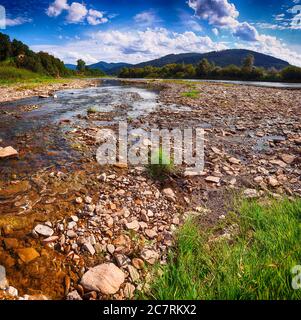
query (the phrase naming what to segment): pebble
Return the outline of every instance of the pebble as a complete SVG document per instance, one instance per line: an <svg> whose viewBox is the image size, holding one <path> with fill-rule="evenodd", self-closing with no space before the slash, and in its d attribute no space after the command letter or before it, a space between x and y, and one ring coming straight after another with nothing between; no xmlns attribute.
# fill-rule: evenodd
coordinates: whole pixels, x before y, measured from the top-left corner
<svg viewBox="0 0 301 320"><path fill-rule="evenodd" d="M113 254L115 251L115 246L111 244L108 244L107 247L107 251L111 254Z"/></svg>
<svg viewBox="0 0 301 320"><path fill-rule="evenodd" d="M34 230L36 233L45 237L49 237L53 235L54 232L53 229L48 226L39 224L34 228Z"/></svg>
<svg viewBox="0 0 301 320"><path fill-rule="evenodd" d="M9 295L13 297L17 297L18 295L18 290L15 288L11 286L9 286L6 291Z"/></svg>
<svg viewBox="0 0 301 320"><path fill-rule="evenodd" d="M76 291L78 290L73 290L72 292L68 293L68 296L67 294L66 300L82 300L82 299L78 292Z"/></svg>
<svg viewBox="0 0 301 320"><path fill-rule="evenodd" d="M67 236L70 238L74 238L77 237L77 233L76 232L72 230L68 230L67 232Z"/></svg>
<svg viewBox="0 0 301 320"><path fill-rule="evenodd" d="M219 177L209 176L204 179L208 182L219 184L218 183L220 182L220 178Z"/></svg>
<svg viewBox="0 0 301 320"><path fill-rule="evenodd" d="M130 283L126 283L123 290L125 298L128 299L132 299L134 297L135 287L134 285Z"/></svg>
<svg viewBox="0 0 301 320"><path fill-rule="evenodd" d="M129 230L133 230L138 231L140 227L139 222L136 220L135 220L130 223L126 223L126 228Z"/></svg>
<svg viewBox="0 0 301 320"><path fill-rule="evenodd" d="M83 248L87 251L93 256L95 254L95 250L91 243L84 243Z"/></svg>

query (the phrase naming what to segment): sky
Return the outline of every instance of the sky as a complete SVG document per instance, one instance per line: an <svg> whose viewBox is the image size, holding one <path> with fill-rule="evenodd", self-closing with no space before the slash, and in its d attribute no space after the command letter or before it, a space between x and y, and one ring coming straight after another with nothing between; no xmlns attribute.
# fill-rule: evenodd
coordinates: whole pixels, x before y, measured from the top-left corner
<svg viewBox="0 0 301 320"><path fill-rule="evenodd" d="M137 63L157 58L171 53L198 52L204 52L235 48L249 49L274 56L285 60L295 65L301 66L301 0L163 0L87 0L83 1L61 0L20 1L14 0L0 0L0 28L4 27L3 18L1 24L1 12L5 11L5 29L0 31L24 42L34 51L46 51L53 54L61 59L66 63L75 63L81 57L88 65L100 61Z"/></svg>

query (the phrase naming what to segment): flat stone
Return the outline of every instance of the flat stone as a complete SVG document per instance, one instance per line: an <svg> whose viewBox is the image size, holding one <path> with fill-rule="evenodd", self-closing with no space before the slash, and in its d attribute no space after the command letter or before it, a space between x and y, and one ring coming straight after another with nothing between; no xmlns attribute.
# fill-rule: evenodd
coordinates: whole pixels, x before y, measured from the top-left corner
<svg viewBox="0 0 301 320"><path fill-rule="evenodd" d="M74 238L78 236L76 232L72 230L68 230L67 232L67 236L70 238Z"/></svg>
<svg viewBox="0 0 301 320"><path fill-rule="evenodd" d="M219 177L209 176L204 179L208 182L215 183L219 184L218 183L220 182L220 178Z"/></svg>
<svg viewBox="0 0 301 320"><path fill-rule="evenodd" d="M34 231L38 234L43 236L48 237L52 236L54 232L53 229L48 226L39 224L40 225L37 225L34 229Z"/></svg>
<svg viewBox="0 0 301 320"><path fill-rule="evenodd" d="M271 160L270 163L276 165L280 166L280 167L284 168L288 165L286 163L281 160Z"/></svg>
<svg viewBox="0 0 301 320"><path fill-rule="evenodd" d="M87 251L93 256L95 254L95 250L91 243L84 243L83 246L83 248Z"/></svg>
<svg viewBox="0 0 301 320"><path fill-rule="evenodd" d="M13 147L9 146L10 147L1 148L0 151L0 159L3 158L14 157L18 156L18 152Z"/></svg>
<svg viewBox="0 0 301 320"><path fill-rule="evenodd" d="M126 223L126 228L129 230L133 230L138 231L140 227L139 222L136 220L133 221L129 223Z"/></svg>
<svg viewBox="0 0 301 320"><path fill-rule="evenodd" d="M176 200L176 196L174 192L171 188L166 188L162 190L162 192L166 197L167 199L171 201L175 201Z"/></svg>
<svg viewBox="0 0 301 320"><path fill-rule="evenodd" d="M58 240L60 238L57 236L52 236L47 238L46 238L41 241L46 244L52 243Z"/></svg>
<svg viewBox="0 0 301 320"><path fill-rule="evenodd" d="M159 258L159 254L155 251L146 249L147 250L142 251L141 256L144 260L150 264L154 264L158 259Z"/></svg>
<svg viewBox="0 0 301 320"><path fill-rule="evenodd" d="M40 254L33 248L25 248L21 249L17 249L16 251L19 257L24 263L28 263L34 260L40 256Z"/></svg>
<svg viewBox="0 0 301 320"><path fill-rule="evenodd" d="M229 158L228 161L232 164L239 164L241 161L240 160L233 157Z"/></svg>
<svg viewBox="0 0 301 320"><path fill-rule="evenodd" d="M84 289L88 291L93 291L100 292L103 294L108 295L115 294L119 290L121 285L125 279L125 275L117 266L112 263L105 263L92 268L85 273L82 278L80 282Z"/></svg>
<svg viewBox="0 0 301 320"><path fill-rule="evenodd" d="M151 239L155 238L158 234L154 230L150 229L145 229L145 234Z"/></svg>
<svg viewBox="0 0 301 320"><path fill-rule="evenodd" d="M295 161L296 157L297 156L286 154L284 154L279 157L287 164L291 164Z"/></svg>

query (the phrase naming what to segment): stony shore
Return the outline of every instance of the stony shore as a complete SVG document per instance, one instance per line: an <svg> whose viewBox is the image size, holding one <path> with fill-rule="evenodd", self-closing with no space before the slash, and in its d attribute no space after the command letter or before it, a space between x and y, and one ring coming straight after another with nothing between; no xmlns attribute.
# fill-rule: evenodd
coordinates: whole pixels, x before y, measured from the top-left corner
<svg viewBox="0 0 301 320"><path fill-rule="evenodd" d="M190 216L198 217L202 229L213 225L218 221L225 218L235 196L264 199L268 196L279 198L283 196L294 197L301 195L301 90L285 90L231 85L160 81L149 81L147 86L160 91L158 109L145 116L131 120L131 127L148 129L152 127L173 129L174 128L201 127L205 129L205 170L201 176L184 176L184 166L163 182L153 180L148 175L144 167L110 166L99 166L95 159L97 127L93 120L109 120L130 106L119 106L115 114L87 114L85 118L86 124L84 128L76 125L65 136L85 157L79 166L65 165L43 168L30 177L24 175L14 176L8 181L0 181L0 229L0 264L5 267L7 277L0 279L0 297L19 299L132 299L142 294L147 294L154 275L154 264L166 264L168 251L173 245L174 232ZM236 226L228 225L218 233L217 238L231 239ZM192 98L187 95L191 90L199 93Z"/></svg>

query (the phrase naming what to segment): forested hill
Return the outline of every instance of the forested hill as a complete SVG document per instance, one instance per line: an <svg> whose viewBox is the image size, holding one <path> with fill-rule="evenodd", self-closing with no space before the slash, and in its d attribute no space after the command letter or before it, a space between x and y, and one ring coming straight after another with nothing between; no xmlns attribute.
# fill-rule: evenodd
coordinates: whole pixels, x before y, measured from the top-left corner
<svg viewBox="0 0 301 320"><path fill-rule="evenodd" d="M217 51L206 53L194 53L172 54L165 56L161 58L141 63L133 66L134 67L143 67L147 66L162 67L168 64L178 64L182 63L194 65L198 63L203 59L207 59L211 63L213 63L217 66L224 67L229 65L233 65L240 66L245 58L249 55L253 55L255 62L255 67L262 67L267 69L274 68L279 70L286 67L290 64L283 60L267 55L259 53L254 51L242 49L228 49L230 50Z"/></svg>

